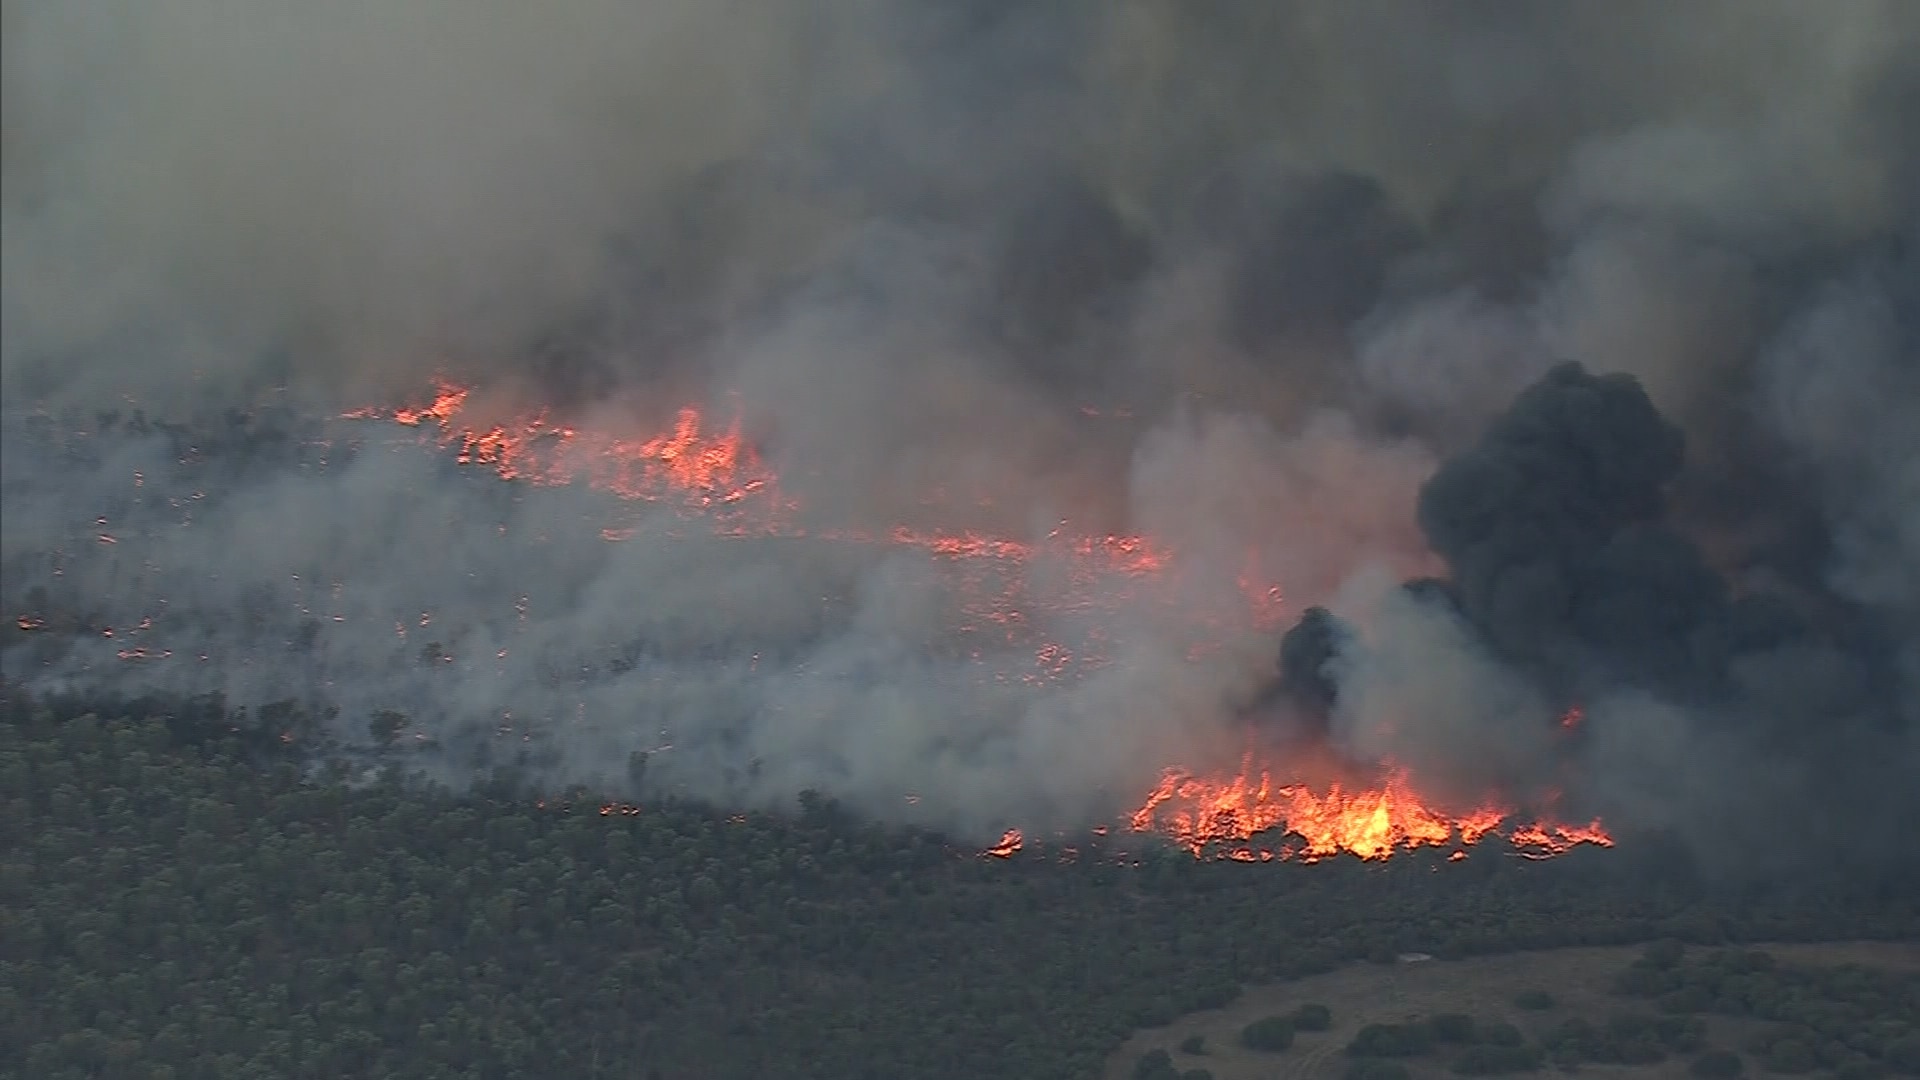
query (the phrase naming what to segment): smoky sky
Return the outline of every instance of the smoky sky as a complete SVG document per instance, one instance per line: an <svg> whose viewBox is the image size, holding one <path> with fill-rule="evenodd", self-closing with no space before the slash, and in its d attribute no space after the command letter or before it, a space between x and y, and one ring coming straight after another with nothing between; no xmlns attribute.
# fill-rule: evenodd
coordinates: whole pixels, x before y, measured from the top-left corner
<svg viewBox="0 0 1920 1080"><path fill-rule="evenodd" d="M5 608L75 611L121 637L6 646L10 677L330 697L348 718L400 707L437 735L542 725L564 772L599 779L651 745L690 791L774 800L820 785L877 809L987 831L1013 815L1069 824L1109 811L1164 765L1237 754L1239 714L1273 678L1281 628L1247 613L1241 579L1277 582L1291 615L1325 603L1346 628L1298 656L1343 653L1330 732L1355 754L1492 762L1504 773L1580 771L1584 796L1616 818L1661 826L1829 786L1861 794L1867 761L1912 763L1920 672L1920 139L1920 13L1899 1L1293 6L1149 3L560 3L172 0L136 5L6 0L0 174ZM989 587L913 554L711 539L662 510L619 506L589 492L509 488L325 417L424 391L436 373L477 385L476 406L623 431L658 426L684 403L732 413L821 525L973 528L1034 541L1055 530L1147 532L1183 554L1181 571L1151 583L1041 562ZM1032 640L984 635L966 597L1000 588L1040 602L1037 633L1108 661L1081 677L1031 687ZM175 654L208 661L118 664L128 627L160 610ZM1577 752L1532 726L1577 695L1589 710Z"/></svg>

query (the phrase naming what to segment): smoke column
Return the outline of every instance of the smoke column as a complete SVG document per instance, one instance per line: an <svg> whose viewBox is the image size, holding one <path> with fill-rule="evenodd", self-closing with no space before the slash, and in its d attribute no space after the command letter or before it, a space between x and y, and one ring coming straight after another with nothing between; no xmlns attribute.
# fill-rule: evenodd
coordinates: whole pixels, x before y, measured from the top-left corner
<svg viewBox="0 0 1920 1080"><path fill-rule="evenodd" d="M1250 706L1270 705L1281 631L1247 612L1241 579L1278 582L1291 617L1324 605L1285 653L1285 712L1357 759L1394 755L1437 784L1563 787L1620 822L1686 830L1707 848L1883 850L1910 804L1920 686L1920 12L1899 0L1244 7L1150 3L557 3L171 0L140 4L5 2L0 488L0 672L43 689L224 690L235 703L325 699L354 739L378 710L400 710L459 776L488 755L532 754L557 778L622 783L629 753L649 750L647 782L716 798L777 803L817 786L877 812L988 835L1014 818L1045 828L1107 817L1169 763L1232 759ZM784 538L724 539L586 490L514 486L330 417L431 392L436 374L473 386L478 414L549 413L579 428L651 434L685 404L740 421L812 529L953 528L1041 543L1055 528L1150 535L1182 558L1150 582L1038 558L979 588L1016 590L1035 634L1105 661L1032 685L1032 642L986 633L939 562L920 553ZM1573 749L1549 730L1569 704L1585 715Z"/></svg>

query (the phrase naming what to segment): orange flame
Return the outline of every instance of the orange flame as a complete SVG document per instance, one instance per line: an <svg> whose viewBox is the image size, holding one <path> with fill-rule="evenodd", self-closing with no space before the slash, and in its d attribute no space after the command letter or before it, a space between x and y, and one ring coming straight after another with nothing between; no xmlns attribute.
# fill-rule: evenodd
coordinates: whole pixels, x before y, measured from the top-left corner
<svg viewBox="0 0 1920 1080"><path fill-rule="evenodd" d="M1001 858L1009 858L1014 854L1022 849L1024 845L1024 838L1021 829L1007 829L998 843L983 850L981 854L985 856Z"/></svg>
<svg viewBox="0 0 1920 1080"><path fill-rule="evenodd" d="M455 450L458 463L487 467L503 478L551 486L582 482L624 498L657 501L676 496L695 508L731 504L763 491L771 492L773 476L735 426L717 431L709 430L699 409L682 408L671 431L648 439L623 439L556 424L543 412L510 423L477 425L462 422L472 390L442 380L430 405L389 409L365 407L343 414L343 419L365 420L388 419L407 427L431 427L433 440Z"/></svg>
<svg viewBox="0 0 1920 1080"><path fill-rule="evenodd" d="M1494 833L1512 816L1512 810L1490 803L1462 813L1449 813L1420 798L1405 769L1389 769L1375 786L1351 789L1335 781L1321 795L1302 783L1276 783L1270 769L1255 770L1250 754L1232 776L1204 777L1170 768L1129 821L1134 831L1162 834L1198 856L1230 844L1221 857L1242 861L1272 857L1269 853L1240 845L1264 834L1278 835L1283 842L1277 857L1314 861L1344 852L1366 859L1383 859L1400 850L1453 844L1468 848ZM1539 857L1559 854L1581 843L1613 846L1598 820L1580 827L1541 822L1520 826L1505 834L1514 846Z"/></svg>
<svg viewBox="0 0 1920 1080"><path fill-rule="evenodd" d="M1582 843L1611 848L1615 842L1605 831L1600 821L1596 819L1585 825L1569 825L1547 822L1536 822L1516 828L1507 837L1524 858L1545 858L1561 854Z"/></svg>
<svg viewBox="0 0 1920 1080"><path fill-rule="evenodd" d="M1489 803L1459 814L1442 811L1417 794L1405 769L1389 769L1371 786L1329 785L1322 794L1297 781L1277 783L1270 769L1255 770L1250 754L1234 776L1204 776L1170 768L1127 822L1135 832L1162 834L1199 856L1212 849L1220 858L1248 862L1288 859L1315 861L1344 852L1366 859L1384 859L1397 851L1430 846L1471 847L1490 835L1503 835L1524 858L1547 858L1581 844L1613 846L1599 821L1576 827L1545 820L1503 828L1513 816L1511 808ZM735 423L713 429L698 408L681 408L670 431L642 439L587 432L552 422L545 412L507 423L477 423L467 415L471 389L441 380L429 405L357 409L342 418L387 421L425 430L428 438L455 451L457 462L489 469L504 479L547 485L583 483L625 499L676 502L688 509L725 518L728 532L739 534L751 520L754 532L803 534L790 523L795 504L779 495L776 477ZM881 537L854 532L816 534L826 539L911 546L965 567L1027 562L1041 552L1036 545L970 532L925 532L902 526ZM1175 554L1140 536L1069 536L1056 531L1045 550L1067 556L1076 581L1091 572L1145 577L1168 569ZM968 573L969 615L1013 633L1026 621L1016 595ZM1260 571L1257 554L1250 551L1239 581L1257 625L1271 628L1283 619L1283 595ZM1034 652L1036 670L1022 679L1055 678L1072 665L1095 666L1101 661L1056 642L1040 642ZM1008 859L1025 845L1022 831L1010 829L981 855ZM614 543L633 535L633 529L609 527L601 535ZM601 806L605 816L639 813L631 804ZM1576 706L1559 720L1569 732L1583 721ZM1277 835L1276 848L1257 848L1248 842L1267 834Z"/></svg>

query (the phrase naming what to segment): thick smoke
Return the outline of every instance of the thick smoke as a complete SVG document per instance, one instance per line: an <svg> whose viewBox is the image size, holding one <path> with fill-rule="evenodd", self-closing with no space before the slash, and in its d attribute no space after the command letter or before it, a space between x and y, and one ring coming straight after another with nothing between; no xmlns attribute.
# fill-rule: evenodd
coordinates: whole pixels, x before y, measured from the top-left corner
<svg viewBox="0 0 1920 1080"><path fill-rule="evenodd" d="M1621 821L1776 843L1798 824L1823 843L1889 810L1920 721L1920 141L1920 13L1902 1L1276 6L1154 3L503 3L162 0L138 6L6 0L0 320L0 611L49 620L0 647L0 671L40 686L225 690L235 701L330 700L354 739L377 710L398 710L456 766L530 753L563 777L627 783L628 754L649 749L645 782L718 797L781 801L808 786L961 829L1080 823L1113 812L1165 765L1236 760L1249 710L1362 757L1397 756L1443 785L1558 788ZM813 531L948 527L1040 541L1054 530L1146 532L1181 553L1175 572L1147 580L1046 559L961 584L930 556L795 538L717 539L665 509L501 482L327 416L425 391L438 372L477 386L476 408L626 434L659 429L682 403L741 418ZM1279 583L1290 614L1325 606L1286 641L1246 604L1247 584ZM1030 625L1011 635L968 598L1013 593Z"/></svg>
<svg viewBox="0 0 1920 1080"><path fill-rule="evenodd" d="M1684 790L1686 798L1661 800L1701 839L1806 838L1809 825L1835 838L1899 843L1876 818L1903 818L1914 806L1905 778L1920 764L1912 723L1920 688L1912 680L1910 632L1890 627L1878 605L1911 603L1912 593L1883 592L1846 607L1757 583L1735 592L1694 542L1668 525L1665 492L1682 470L1684 440L1628 374L1596 376L1574 363L1553 368L1495 419L1479 441L1442 464L1421 490L1417 512L1430 547L1447 562L1448 576L1390 590L1360 617L1371 632L1357 632L1316 608L1285 636L1281 654L1282 687L1333 721L1336 735L1351 751L1415 761L1444 783L1473 788L1567 783L1556 765L1570 766L1582 794L1620 819L1644 818L1650 792ZM1557 739L1555 720L1574 708L1585 714ZM1903 573L1915 553L1910 546L1885 573Z"/></svg>

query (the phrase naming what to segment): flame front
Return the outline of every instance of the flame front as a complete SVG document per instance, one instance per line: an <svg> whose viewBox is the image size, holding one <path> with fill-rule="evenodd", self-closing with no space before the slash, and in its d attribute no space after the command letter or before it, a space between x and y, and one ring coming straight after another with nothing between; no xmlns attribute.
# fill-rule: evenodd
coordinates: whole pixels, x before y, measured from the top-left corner
<svg viewBox="0 0 1920 1080"><path fill-rule="evenodd" d="M1414 789L1407 769L1388 769L1375 785L1351 788L1334 781L1320 794L1300 782L1276 783L1271 769L1257 769L1250 754L1235 774L1214 778L1169 768L1128 823L1137 832L1162 834L1200 857L1213 849L1219 857L1247 861L1278 858L1314 861L1345 852L1366 859L1383 859L1398 851L1430 846L1471 847L1490 835L1504 835L1524 856L1543 857L1560 854L1581 843L1610 846L1614 843L1597 820L1583 827L1544 821L1512 825L1513 809L1492 803L1459 813L1449 813L1423 799ZM1274 847L1256 848L1245 845L1264 835L1276 838Z"/></svg>
<svg viewBox="0 0 1920 1080"><path fill-rule="evenodd" d="M646 439L617 438L553 422L545 411L510 423L474 424L463 422L472 390L442 380L430 405L412 407L355 409L342 418L360 420L386 419L407 427L428 428L437 442L453 449L460 464L483 466L504 478L551 486L582 482L624 498L651 501L677 499L696 509L737 504L764 492L775 505L772 472L744 440L737 425L712 431L700 410L689 406L679 411L671 431Z"/></svg>

